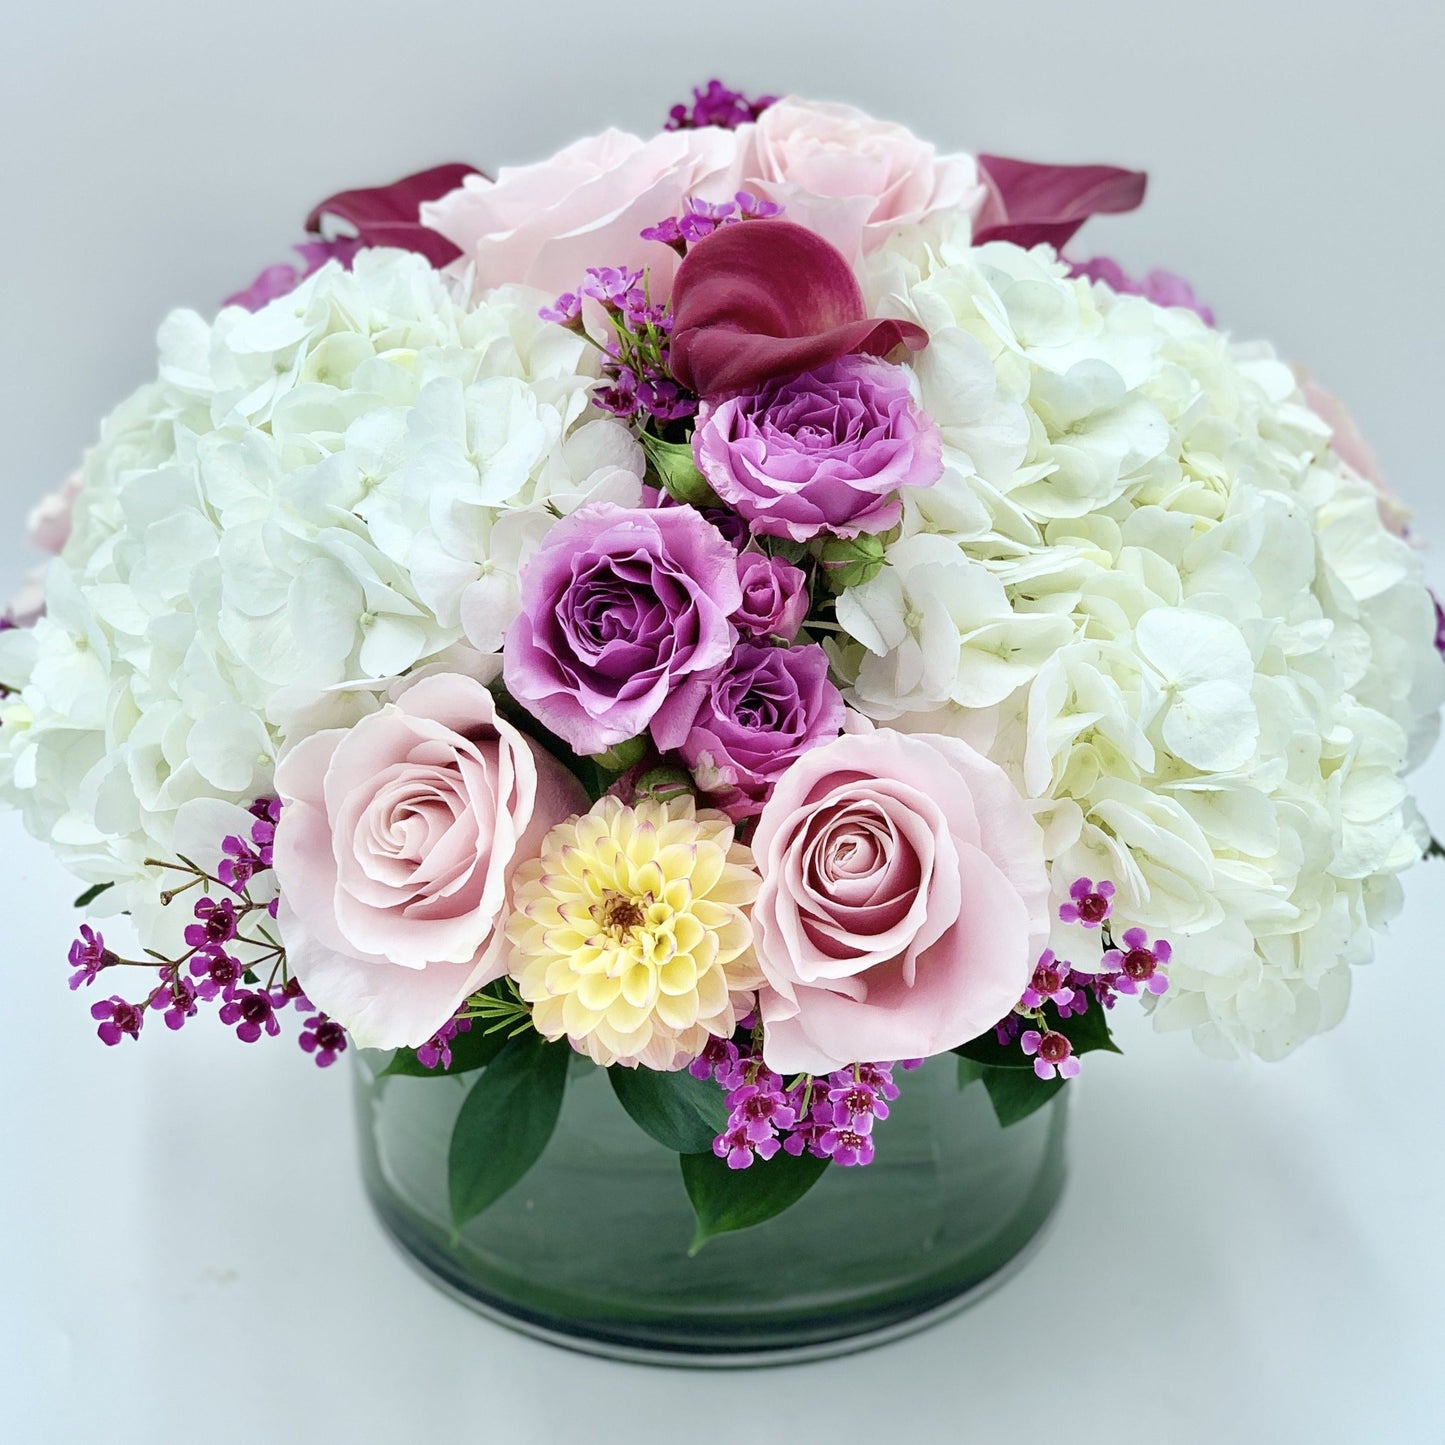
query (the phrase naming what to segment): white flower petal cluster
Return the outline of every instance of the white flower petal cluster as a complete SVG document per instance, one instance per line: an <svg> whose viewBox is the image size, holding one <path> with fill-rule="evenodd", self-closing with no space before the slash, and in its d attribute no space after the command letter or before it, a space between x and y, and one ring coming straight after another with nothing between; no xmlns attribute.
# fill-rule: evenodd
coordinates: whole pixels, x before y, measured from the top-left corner
<svg viewBox="0 0 1445 1445"><path fill-rule="evenodd" d="M1136 924L1174 943L1170 991L1156 1005L1160 1026L1190 1026L1208 1049L1277 1057L1341 1017L1353 964L1371 956L1371 933L1397 906L1397 872L1419 857L1426 836L1402 778L1433 740L1445 679L1416 553L1380 523L1377 494L1331 452L1329 429L1306 407L1290 371L1265 348L1235 344L1185 310L1164 309L1070 276L1051 251L997 243L971 249L965 226L945 222L900 233L869 262L875 309L921 321L932 339L915 363L921 404L941 425L947 472L935 490L906 496L904 522L880 573L838 599L837 620L849 639L833 650L854 707L895 727L965 734L1010 769L1045 824L1057 903L1077 876L1113 879L1120 928ZM1056 947L1077 954L1078 934L1061 928Z"/></svg>
<svg viewBox="0 0 1445 1445"><path fill-rule="evenodd" d="M494 652L517 610L516 572L556 518L595 497L637 504L644 458L628 430L590 405L596 353L581 337L537 318L538 294L506 287L473 304L419 256L381 250L360 253L350 273L332 264L256 314L228 307L211 324L190 312L174 313L161 327L159 379L121 404L88 457L71 540L46 577L46 614L31 629L0 634L0 680L15 691L0 706L0 792L86 881L122 883L107 899L138 914L144 933L156 920L156 875L143 860L174 855L178 814L245 802L269 791L277 748L298 718L345 724L370 708L385 683L461 642Z"/></svg>

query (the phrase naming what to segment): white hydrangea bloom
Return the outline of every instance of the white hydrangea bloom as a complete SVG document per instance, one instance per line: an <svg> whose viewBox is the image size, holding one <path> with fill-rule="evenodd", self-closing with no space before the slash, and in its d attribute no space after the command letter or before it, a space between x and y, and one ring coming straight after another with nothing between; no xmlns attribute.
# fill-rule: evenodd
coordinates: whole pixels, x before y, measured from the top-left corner
<svg viewBox="0 0 1445 1445"><path fill-rule="evenodd" d="M1034 801L1044 824L1058 903L1077 876L1113 879L1120 927L1137 925L1174 943L1170 990L1155 1006L1160 1026L1190 1026L1207 1049L1278 1057L1339 1019L1349 993L1349 965L1370 958L1372 933L1398 905L1397 873L1419 857L1426 835L1402 778L1433 741L1445 680L1417 555L1380 523L1377 496L1329 451L1330 430L1307 408L1290 371L1266 347L1237 345L1193 316L1073 278L1048 248L969 247L966 229L946 219L901 233L871 258L867 287L878 312L920 320L932 338L915 363L920 400L943 431L947 472L935 493L906 494L904 522L877 576L840 597L836 615L847 639L832 650L854 707L893 726L979 737ZM1087 968L1077 931L1060 927L1055 946Z"/></svg>
<svg viewBox="0 0 1445 1445"><path fill-rule="evenodd" d="M172 933L186 920L161 914L148 858L217 847L219 821L246 832L241 806L270 790L275 754L292 726L343 725L369 709L386 682L463 640L493 652L517 610L516 572L555 519L593 496L637 504L644 458L627 429L589 405L596 353L582 338L538 318L536 293L506 287L473 304L417 255L370 250L348 272L332 264L256 314L228 307L210 324L194 313L176 312L161 326L159 378L118 407L86 461L72 539L46 576L46 614L31 630L0 634L0 680L16 691L0 705L0 792L86 881L119 883L106 902L132 910L148 938Z"/></svg>

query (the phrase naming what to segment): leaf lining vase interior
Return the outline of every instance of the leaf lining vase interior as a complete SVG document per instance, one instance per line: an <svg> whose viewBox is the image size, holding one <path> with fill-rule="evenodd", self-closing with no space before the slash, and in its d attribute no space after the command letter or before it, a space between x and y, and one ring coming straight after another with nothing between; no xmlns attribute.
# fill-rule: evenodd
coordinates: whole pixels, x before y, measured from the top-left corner
<svg viewBox="0 0 1445 1445"><path fill-rule="evenodd" d="M378 1077L389 1055L360 1052L354 1074L363 1171L370 1200L387 1231L421 1271L471 1308L525 1333L589 1353L638 1361L699 1366L787 1363L837 1354L912 1332L973 1302L1020 1265L1063 1191L1067 1091L1007 1130L999 1125L982 1087L960 1088L956 1058L944 1054L905 1074L873 1164L862 1168L830 1167L799 1203L764 1224L712 1238L691 1254L695 1222L676 1156L648 1137L622 1109L602 1070L579 1058L573 1067L556 1131L533 1169L487 1211L454 1232L448 1212L447 1155L452 1125L476 1073L450 1078Z"/></svg>

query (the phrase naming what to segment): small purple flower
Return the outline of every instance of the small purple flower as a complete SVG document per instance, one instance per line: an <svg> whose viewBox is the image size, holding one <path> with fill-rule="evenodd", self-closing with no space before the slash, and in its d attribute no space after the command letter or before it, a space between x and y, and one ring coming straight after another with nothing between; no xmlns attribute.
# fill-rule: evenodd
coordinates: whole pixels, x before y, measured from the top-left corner
<svg viewBox="0 0 1445 1445"><path fill-rule="evenodd" d="M1039 1008L1047 1001L1061 1007L1069 1006L1074 996L1074 991L1068 982L1071 971L1068 964L1057 959L1052 949L1046 949L1040 957L1033 974L1029 987L1024 990L1021 1000L1022 1007L1033 1010Z"/></svg>
<svg viewBox="0 0 1445 1445"><path fill-rule="evenodd" d="M790 1127L795 1121L794 1109L790 1107L778 1076L765 1072L754 1082L745 1084L731 1092L726 1099L731 1112L730 1129L742 1129L749 1142L756 1145Z"/></svg>
<svg viewBox="0 0 1445 1445"><path fill-rule="evenodd" d="M263 1032L273 1037L280 1033L280 1023L275 1014L275 1007L272 997L263 990L240 990L222 1004L219 1013L220 1021L229 1026L235 1026L237 1037L244 1042L253 1043L259 1040Z"/></svg>
<svg viewBox="0 0 1445 1445"><path fill-rule="evenodd" d="M191 974L198 979L197 996L209 1002L219 995L226 1002L235 997L245 971L239 960L218 948L202 950L190 963Z"/></svg>
<svg viewBox="0 0 1445 1445"><path fill-rule="evenodd" d="M719 668L683 683L664 703L651 725L652 737L662 751L677 750L702 790L713 795L713 803L735 821L760 813L777 782L800 755L839 736L846 716L842 696L828 675L828 658L817 644L783 648L744 641Z"/></svg>
<svg viewBox="0 0 1445 1445"><path fill-rule="evenodd" d="M864 1130L861 1126L864 1121L859 1121L855 1125L834 1128L824 1132L819 1141L820 1152L830 1158L833 1163L844 1167L865 1166L873 1162L875 1146L870 1132ZM866 1121L871 1127L871 1120Z"/></svg>
<svg viewBox="0 0 1445 1445"><path fill-rule="evenodd" d="M228 898L217 902L208 897L203 897L195 904L194 915L199 921L186 927L184 934L185 942L189 947L197 949L220 947L236 936L238 922L234 904Z"/></svg>
<svg viewBox="0 0 1445 1445"><path fill-rule="evenodd" d="M1076 1076L1080 1069L1079 1060L1072 1055L1072 1045L1066 1036L1056 1031L1041 1032L1030 1028L1021 1034L1020 1043L1024 1053L1034 1059L1034 1071L1041 1080L1050 1080L1057 1076L1066 1079Z"/></svg>
<svg viewBox="0 0 1445 1445"><path fill-rule="evenodd" d="M1145 930L1136 927L1126 930L1122 937L1123 948L1112 948L1105 953L1102 961L1105 968L1112 971L1112 987L1121 993L1136 996L1142 987L1155 996L1167 991L1168 981L1163 971L1172 957L1172 948L1166 940L1158 939L1151 945Z"/></svg>
<svg viewBox="0 0 1445 1445"><path fill-rule="evenodd" d="M842 1072L831 1076L827 1097L833 1108L833 1123L839 1127L854 1127L860 1132L871 1132L873 1119L886 1120L889 1114L889 1105L871 1085Z"/></svg>
<svg viewBox="0 0 1445 1445"><path fill-rule="evenodd" d="M743 595L742 603L731 618L741 632L760 641L776 637L791 643L806 617L810 601L806 575L801 569L782 559L758 552L742 552L737 559L738 575Z"/></svg>
<svg viewBox="0 0 1445 1445"><path fill-rule="evenodd" d="M187 1020L198 1012L198 989L192 981L179 975L174 964L161 970L161 984L153 992L148 1001L152 1009L164 1011L164 1020L168 1028L173 1031L181 1028Z"/></svg>
<svg viewBox="0 0 1445 1445"><path fill-rule="evenodd" d="M730 1169L737 1170L750 1168L755 1157L767 1160L773 1157L782 1145L775 1134L756 1141L749 1139L746 1127L739 1125L718 1136L713 1142L713 1151L716 1156L725 1160Z"/></svg>
<svg viewBox="0 0 1445 1445"><path fill-rule="evenodd" d="M936 425L914 402L905 370L872 356L847 355L809 372L770 380L721 400L702 403L693 439L694 461L717 495L746 519L755 534L786 537L802 543L822 533L850 538L889 530L900 518L899 488L932 486L942 473L942 443Z"/></svg>
<svg viewBox="0 0 1445 1445"><path fill-rule="evenodd" d="M107 950L103 935L84 923L80 928L80 936L71 944L68 957L69 964L75 971L68 980L71 991L93 983L101 970L113 964L117 956Z"/></svg>
<svg viewBox="0 0 1445 1445"><path fill-rule="evenodd" d="M298 1042L302 1050L315 1056L315 1061L319 1067L329 1067L348 1046L344 1027L323 1013L319 1013L305 1020Z"/></svg>
<svg viewBox="0 0 1445 1445"><path fill-rule="evenodd" d="M689 1066L689 1071L694 1077L705 1081L713 1078L728 1093L744 1082L739 1069L740 1050L730 1039L711 1037L700 1055Z"/></svg>
<svg viewBox="0 0 1445 1445"><path fill-rule="evenodd" d="M1063 904L1059 910L1059 918L1066 923L1078 923L1087 928L1098 928L1110 915L1115 889L1114 884L1106 879L1095 885L1091 879L1081 877L1072 884L1070 890L1070 901Z"/></svg>
<svg viewBox="0 0 1445 1445"><path fill-rule="evenodd" d="M1431 592L1431 599L1434 606L1436 622L1436 628L1434 641L1437 652L1445 657L1445 610L1442 606L1439 598Z"/></svg>
<svg viewBox="0 0 1445 1445"><path fill-rule="evenodd" d="M672 106L665 129L674 130L714 127L733 129L756 120L766 108L775 103L776 97L765 96L750 101L742 92L731 90L714 77L705 87L694 88L692 107L682 103Z"/></svg>
<svg viewBox="0 0 1445 1445"><path fill-rule="evenodd" d="M449 1020L428 1040L416 1049L417 1060L427 1069L449 1069L452 1062L451 1045L459 1034L471 1031L472 1023L470 1019L455 1017Z"/></svg>
<svg viewBox="0 0 1445 1445"><path fill-rule="evenodd" d="M538 314L542 320L575 328L581 323L581 296L575 292L567 292L557 297L553 305L541 308Z"/></svg>
<svg viewBox="0 0 1445 1445"><path fill-rule="evenodd" d="M107 1046L117 1045L124 1035L137 1039L144 1023L144 1005L131 1004L117 995L108 1000L97 1002L91 1006L91 1017L100 1022L96 1034Z"/></svg>
<svg viewBox="0 0 1445 1445"><path fill-rule="evenodd" d="M217 867L216 878L239 896L244 893L251 879L263 867L260 855L238 836L232 835L222 840L222 851L224 855Z"/></svg>

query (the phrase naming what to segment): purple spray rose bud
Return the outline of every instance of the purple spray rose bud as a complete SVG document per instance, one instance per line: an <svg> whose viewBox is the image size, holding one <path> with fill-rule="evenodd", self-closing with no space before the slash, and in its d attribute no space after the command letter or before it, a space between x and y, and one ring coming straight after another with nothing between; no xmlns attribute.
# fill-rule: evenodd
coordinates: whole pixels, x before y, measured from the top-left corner
<svg viewBox="0 0 1445 1445"><path fill-rule="evenodd" d="M931 486L942 474L941 438L933 421L914 403L904 369L869 356L845 356L812 371L702 406L693 440L696 465L721 499L736 509L757 533L805 541L823 532L849 537L888 530L902 515L896 491L903 486Z"/></svg>
<svg viewBox="0 0 1445 1445"><path fill-rule="evenodd" d="M741 632L757 639L779 637L791 641L798 631L808 610L809 596L806 575L798 568L785 560L754 552L740 554L737 559L738 577L742 592L742 603L731 619Z"/></svg>
<svg viewBox="0 0 1445 1445"><path fill-rule="evenodd" d="M710 800L736 821L759 813L776 783L799 755L840 735L846 713L841 695L827 677L828 661L821 647L814 645L787 648L742 642L722 668L686 683L666 702L653 723L653 735L660 748L678 750L703 791L716 795Z"/></svg>
<svg viewBox="0 0 1445 1445"><path fill-rule="evenodd" d="M511 695L581 755L598 754L643 732L671 693L687 678L720 665L731 653L738 634L729 619L741 602L734 547L692 508L625 509L607 502L582 507L555 525L520 574L521 613L504 640L504 680Z"/></svg>

